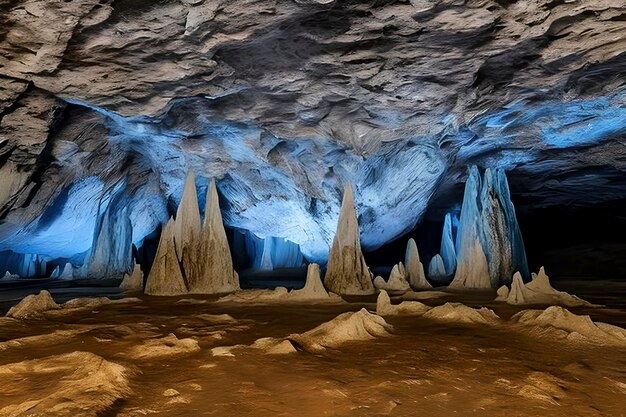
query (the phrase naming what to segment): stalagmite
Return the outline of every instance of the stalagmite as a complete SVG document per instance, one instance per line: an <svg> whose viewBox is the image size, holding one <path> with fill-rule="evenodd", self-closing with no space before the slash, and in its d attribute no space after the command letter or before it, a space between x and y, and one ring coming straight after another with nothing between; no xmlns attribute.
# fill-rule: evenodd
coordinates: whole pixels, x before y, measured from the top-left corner
<svg viewBox="0 0 626 417"><path fill-rule="evenodd" d="M456 273L454 279L450 285L451 288L491 288L491 283L489 274L487 261L479 237L479 211L477 198L480 187L480 178L478 170L475 166L471 166L466 184L464 198L461 213L459 229L457 234L456 251L458 256Z"/></svg>
<svg viewBox="0 0 626 417"><path fill-rule="evenodd" d="M523 240L510 194L508 183L504 170L500 169L495 171L494 185L502 207L507 224L507 228L508 238L511 245L511 257L512 271L519 271L524 279L529 279L529 272L526 254Z"/></svg>
<svg viewBox="0 0 626 417"><path fill-rule="evenodd" d="M58 277L60 279L64 279L69 280L74 278L74 275L72 263L67 262Z"/></svg>
<svg viewBox="0 0 626 417"><path fill-rule="evenodd" d="M308 265L306 281L305 285L302 289L294 290L289 293L289 298L300 299L308 299L312 300L319 299L327 299L331 297L323 285L320 276L320 269L318 264L312 263Z"/></svg>
<svg viewBox="0 0 626 417"><path fill-rule="evenodd" d="M431 284L426 279L423 263L421 263L416 243L415 243L414 239L409 239L406 249L405 255L406 275L411 288L415 290L432 288Z"/></svg>
<svg viewBox="0 0 626 417"><path fill-rule="evenodd" d="M453 215L451 213L447 213L445 217L440 250L440 255L442 259L446 276L452 276L455 272L457 263L456 260L456 254L452 230Z"/></svg>
<svg viewBox="0 0 626 417"><path fill-rule="evenodd" d="M191 285L190 277L199 277L202 273L198 260L203 255L203 249L199 244L201 237L201 223L197 192L193 170L190 170L186 178L182 196L176 212L175 221L173 225L173 239L177 257L181 264L181 271L186 280L188 286Z"/></svg>
<svg viewBox="0 0 626 417"><path fill-rule="evenodd" d="M144 275L139 264L135 264L133 271L131 275L125 274L122 283L120 284L120 288L126 291L131 292L139 292L143 291L143 279Z"/></svg>
<svg viewBox="0 0 626 417"><path fill-rule="evenodd" d="M494 187L492 173L490 169L486 169L484 175L480 197L480 204L481 208L479 224L480 226L480 237L484 252L488 263L491 286L495 288L499 285L501 280L508 282L513 273L512 258L507 223L499 198Z"/></svg>
<svg viewBox="0 0 626 417"><path fill-rule="evenodd" d="M177 295L187 294L188 290L183 277L179 261L176 254L176 249L174 239L174 220L170 219L164 228L162 232L157 251L145 288L145 293L151 295L168 295L172 296Z"/></svg>
<svg viewBox="0 0 626 417"><path fill-rule="evenodd" d="M495 301L505 301L509 304L516 305L544 304L549 305L559 305L571 307L576 307L585 306L590 307L594 305L573 295L557 290L552 287L543 267L542 267L538 274L533 274L533 278L531 282L524 284L520 272L515 272L510 290L504 298L505 290L502 289L498 290L498 296Z"/></svg>
<svg viewBox="0 0 626 417"><path fill-rule="evenodd" d="M358 221L354 204L354 198L351 186L347 184L345 189L337 227L336 233L330 253L324 285L328 290L341 295L352 295L373 294L375 290L372 281L372 276L367 266L361 250Z"/></svg>
<svg viewBox="0 0 626 417"><path fill-rule="evenodd" d="M190 292L203 294L224 293L235 291L239 289L239 279L237 274L234 270L229 246L219 206L219 199L214 179L212 180L207 191L204 225L202 229L201 240L199 247L202 251L195 261L198 265L199 276L187 276Z"/></svg>
<svg viewBox="0 0 626 417"><path fill-rule="evenodd" d="M447 277L447 275L443 259L442 259L441 255L437 254L431 260L429 264L429 276L431 280L438 282L444 281Z"/></svg>
<svg viewBox="0 0 626 417"><path fill-rule="evenodd" d="M263 239L263 243L261 257L259 263L259 269L261 270L270 271L274 269L272 261L272 246L273 241L271 237Z"/></svg>
<svg viewBox="0 0 626 417"><path fill-rule="evenodd" d="M402 291L408 291L410 287L409 283L406 278L406 271L404 265L400 262L394 266L390 274L390 277L386 283L382 277L377 277L374 281L374 285L377 289L382 290L399 292Z"/></svg>

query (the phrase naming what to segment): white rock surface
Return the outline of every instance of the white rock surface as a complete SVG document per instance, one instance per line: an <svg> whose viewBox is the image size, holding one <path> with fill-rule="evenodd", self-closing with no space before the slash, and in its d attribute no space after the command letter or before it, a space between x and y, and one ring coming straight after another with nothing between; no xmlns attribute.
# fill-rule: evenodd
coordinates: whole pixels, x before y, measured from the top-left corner
<svg viewBox="0 0 626 417"><path fill-rule="evenodd" d="M143 292L143 279L144 275L139 264L135 264L133 271L131 275L125 274L123 279L120 285L120 288L128 292Z"/></svg>
<svg viewBox="0 0 626 417"><path fill-rule="evenodd" d="M20 276L16 274L12 274L8 271L6 271L4 275L1 279L2 280L15 280L20 278Z"/></svg>
<svg viewBox="0 0 626 417"><path fill-rule="evenodd" d="M426 279L424 268L424 266L420 260L418 249L415 240L411 238L407 243L405 254L405 258L406 276L411 288L415 290L432 288L431 284Z"/></svg>
<svg viewBox="0 0 626 417"><path fill-rule="evenodd" d="M60 273L58 277L60 279L69 280L73 279L74 276L74 272L72 264L68 262L69 263L66 263L63 269Z"/></svg>
<svg viewBox="0 0 626 417"><path fill-rule="evenodd" d="M335 236L328 260L328 264L324 284L328 290L340 295L360 295L373 294L375 290L372 280L372 275L367 266L361 250L358 221L354 204L354 198L351 184L346 184Z"/></svg>

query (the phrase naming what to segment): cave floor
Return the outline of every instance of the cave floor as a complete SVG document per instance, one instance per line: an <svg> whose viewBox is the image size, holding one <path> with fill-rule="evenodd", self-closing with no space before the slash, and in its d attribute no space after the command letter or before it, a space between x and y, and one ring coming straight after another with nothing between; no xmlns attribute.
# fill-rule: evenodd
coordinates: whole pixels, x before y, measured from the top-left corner
<svg viewBox="0 0 626 417"><path fill-rule="evenodd" d="M449 416L626 416L626 349L576 345L536 338L501 327L436 323L420 317L387 317L386 321L394 326L393 335L364 342L350 342L337 349L318 354L303 352L286 355L270 355L251 349L238 350L234 357L213 356L211 349L218 346L249 344L262 337L281 337L306 331L346 311L355 311L362 307L374 309L371 300L332 305L247 305L213 302L214 298L195 297L196 303L178 302L181 298L142 297L141 303L102 306L96 310L62 314L41 320L18 321L0 318L0 376L3 380L0 396L0 415L207 416ZM49 394L48 402L67 402L72 400L72 363L66 373L57 367L52 371L29 373L29 366L17 374L6 374L6 365L73 352L90 352L125 368L131 393L103 411L85 401L82 413L62 414L63 406L43 414L17 414L16 405L39 400ZM200 350L191 352L175 351L159 356L142 355L144 342L171 334L197 340ZM623 325L626 312L620 308L607 308L594 311L594 318ZM493 294L476 293L470 296L457 294L452 297L471 305L486 304ZM521 308L500 305L494 308L501 317L507 318ZM433 305L452 300L434 299L424 302ZM237 321L211 316L227 313ZM589 310L572 311L588 314Z"/></svg>

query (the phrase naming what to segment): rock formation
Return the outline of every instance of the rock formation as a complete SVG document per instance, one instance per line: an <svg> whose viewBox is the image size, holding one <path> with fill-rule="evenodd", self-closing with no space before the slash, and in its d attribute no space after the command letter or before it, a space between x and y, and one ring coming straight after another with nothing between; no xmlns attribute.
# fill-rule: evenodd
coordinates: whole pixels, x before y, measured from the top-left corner
<svg viewBox="0 0 626 417"><path fill-rule="evenodd" d="M393 328L381 317L375 314L369 313L365 308L357 312L349 312L341 314L330 321L304 333L289 335L288 340L294 341L305 350L311 352L322 352L328 348L336 348L347 342L354 341L364 341L373 339L377 337L382 337L389 336Z"/></svg>
<svg viewBox="0 0 626 417"><path fill-rule="evenodd" d="M20 319L36 317L47 311L61 308L53 299L49 292L43 289L39 294L32 294L27 296L16 305L10 308L10 309L5 316Z"/></svg>
<svg viewBox="0 0 626 417"><path fill-rule="evenodd" d="M509 191L506 176L501 169L497 169L493 175L490 169L486 169L482 183L477 166L470 166L467 180L456 241L457 267L455 276L451 288L497 288L501 282L510 282L513 273L516 269L527 275L526 255Z"/></svg>
<svg viewBox="0 0 626 417"><path fill-rule="evenodd" d="M432 280L436 282L440 282L445 281L448 275L447 274L444 262L441 255L437 254L431 260L429 264L429 276Z"/></svg>
<svg viewBox="0 0 626 417"><path fill-rule="evenodd" d="M377 289L382 290L393 292L404 292L410 290L411 288L407 280L406 271L404 266L401 262L393 266L389 278L386 283L383 278L379 276L374 279L374 285Z"/></svg>
<svg viewBox="0 0 626 417"><path fill-rule="evenodd" d="M177 295L189 293L203 294L228 293L239 289L238 276L233 268L232 260L219 206L219 201L215 181L211 181L207 191L204 222L201 226L194 175L191 170L187 178L181 200L177 212L176 219L171 219L162 232L156 257L147 281L145 292L152 295Z"/></svg>
<svg viewBox="0 0 626 417"><path fill-rule="evenodd" d="M188 290L182 274L181 267L176 250L174 239L174 219L170 219L163 229L161 235L154 261L145 286L145 293L151 295L158 295L171 296L187 294Z"/></svg>
<svg viewBox="0 0 626 417"><path fill-rule="evenodd" d="M354 198L351 184L346 184L335 236L329 257L324 283L328 290L340 295L356 295L373 294L375 290L372 281L372 275L367 266L361 250L358 221L354 204Z"/></svg>
<svg viewBox="0 0 626 417"><path fill-rule="evenodd" d="M12 274L8 271L6 271L4 275L1 279L2 280L7 280L5 281L11 280L15 280L20 278L19 275L13 274Z"/></svg>
<svg viewBox="0 0 626 417"><path fill-rule="evenodd" d="M512 282L510 292L505 285L499 289L496 301L503 301L513 305L530 305L535 304L558 305L570 307L594 306L588 302L568 293L556 290L552 287L543 267L541 267L538 274L533 274L533 278L530 283L524 284L520 273L515 273Z"/></svg>
<svg viewBox="0 0 626 417"><path fill-rule="evenodd" d="M107 202L108 206L97 221L93 244L80 270L80 275L85 278L121 278L124 273L132 271L132 226L126 206L115 211L113 202Z"/></svg>
<svg viewBox="0 0 626 417"><path fill-rule="evenodd" d="M323 300L328 299L331 297L324 287L320 275L320 269L318 264L312 263L308 265L308 266L305 286L301 289L297 290L293 290L289 292L289 298L307 300Z"/></svg>
<svg viewBox="0 0 626 417"><path fill-rule="evenodd" d="M496 325L500 323L500 318L490 309L483 307L479 309L472 308L460 303L452 303L448 302L443 305L435 307L431 309L422 316L425 318L440 321L464 324L473 324Z"/></svg>
<svg viewBox="0 0 626 417"><path fill-rule="evenodd" d="M55 416L71 416L94 417L107 413L116 402L128 397L132 394L130 379L133 371L119 364L115 363L89 352L76 351L74 352L0 365L0 375L12 381L11 395L4 399L0 408L0 416L30 416L34 417Z"/></svg>
<svg viewBox="0 0 626 417"><path fill-rule="evenodd" d="M411 238L407 243L405 254L405 263L407 279L412 289L416 290L433 288L426 279L423 265L420 259L417 247L415 240Z"/></svg>
<svg viewBox="0 0 626 417"><path fill-rule="evenodd" d="M70 280L74 278L74 269L71 263L67 262L69 263L66 263L63 269L59 274L58 277L59 279Z"/></svg>
<svg viewBox="0 0 626 417"><path fill-rule="evenodd" d="M455 272L457 263L456 260L456 253L453 235L453 219L458 222L458 220L451 213L447 213L445 217L442 235L442 239L440 249L440 255L442 259L446 276L452 276Z"/></svg>
<svg viewBox="0 0 626 417"><path fill-rule="evenodd" d="M539 337L548 337L552 339L558 339L563 338L572 343L586 343L602 345L626 346L626 330L619 327L599 322L593 322L589 316L576 315L559 306L551 306L544 310L523 310L512 317L511 321L521 326L523 330Z"/></svg>
<svg viewBox="0 0 626 417"><path fill-rule="evenodd" d="M385 290L381 290L378 296L376 306L376 313L381 316L402 315L421 315L428 311L431 308L420 302L416 301L404 301L396 305L392 304L389 295Z"/></svg>
<svg viewBox="0 0 626 417"><path fill-rule="evenodd" d="M143 292L143 279L144 275L139 264L135 264L133 271L131 275L125 274L123 279L120 285L120 288L128 292Z"/></svg>
<svg viewBox="0 0 626 417"><path fill-rule="evenodd" d="M231 254L223 223L215 181L212 180L207 191L205 217L202 232L202 252L196 260L201 265L199 270L201 279L195 280L188 278L191 293L222 293L231 292L239 289L239 281L237 273L233 269Z"/></svg>
<svg viewBox="0 0 626 417"><path fill-rule="evenodd" d="M352 178L364 198L360 205L363 249L373 250L411 230L429 207L433 193L444 196L459 185L466 163L514 167L524 180L516 182L531 207L563 205L574 197L589 204L624 198L622 175L625 151L618 133L624 129L624 47L619 36L626 7L621 1L537 1L487 0L483 3L417 0L400 2L283 1L275 2L232 0L226 5L212 1L138 2L32 0L3 2L0 47L0 214L0 249L69 258L88 249L86 233L57 233L71 215L71 223L90 223L90 213L71 214L74 202L65 198L73 185L89 179L100 183L86 192L85 204L105 198L116 184L124 180L138 243L166 218L166 203L175 199L186 174L179 167L188 162L204 177L224 178L225 199L235 203L224 207L229 225L263 236L281 236L298 244L310 261L325 262L332 242L337 194L343 181ZM293 220L286 223L266 221L268 213ZM45 231L55 231L54 242Z"/></svg>

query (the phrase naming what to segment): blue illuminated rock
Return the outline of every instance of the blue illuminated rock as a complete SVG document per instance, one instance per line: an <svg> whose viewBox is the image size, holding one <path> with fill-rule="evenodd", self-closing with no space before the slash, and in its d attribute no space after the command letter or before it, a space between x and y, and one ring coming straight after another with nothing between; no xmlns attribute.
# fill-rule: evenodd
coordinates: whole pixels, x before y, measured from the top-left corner
<svg viewBox="0 0 626 417"><path fill-rule="evenodd" d="M488 262L491 286L497 288L501 282L510 281L513 274L510 235L507 222L505 218L505 214L501 205L501 197L498 189L494 189L494 181L491 169L486 169L484 175L480 197L480 202L481 210L479 223L480 231L480 237L484 252Z"/></svg>
<svg viewBox="0 0 626 417"><path fill-rule="evenodd" d="M354 198L351 184L346 184L335 235L330 253L324 284L327 290L340 295L362 295L376 293L372 280L372 275L367 266L361 250L358 221L354 204Z"/></svg>
<svg viewBox="0 0 626 417"><path fill-rule="evenodd" d="M447 272L445 268L444 261L441 256L442 255L437 254L430 261L428 270L429 272L429 278L435 282L440 283L448 278Z"/></svg>
<svg viewBox="0 0 626 417"><path fill-rule="evenodd" d="M420 259L417 247L415 240L411 238L407 243L405 254L405 265L407 280L413 290L433 288L426 279L423 265Z"/></svg>
<svg viewBox="0 0 626 417"><path fill-rule="evenodd" d="M481 185L480 175L476 166L471 166L467 178L456 243L457 261L457 267L455 276L449 287L461 289L465 288L470 289L491 288L491 283L487 260L480 241L481 215L478 203L478 198Z"/></svg>
<svg viewBox="0 0 626 417"><path fill-rule="evenodd" d="M511 246L511 272L520 272L521 276L526 280L530 279L528 264L524 244L513 203L512 203L507 179L504 170L498 169L495 174L494 183L506 221L508 238ZM507 276L502 278L508 280Z"/></svg>
<svg viewBox="0 0 626 417"><path fill-rule="evenodd" d="M456 253L452 230L452 214L448 213L445 217L440 250L440 255L444 265L446 276L452 276L456 269Z"/></svg>
<svg viewBox="0 0 626 417"><path fill-rule="evenodd" d="M126 206L116 210L111 201L100 217L97 224L94 242L80 270L81 277L98 279L109 278L122 278L123 274L130 272L133 266L132 255L132 226Z"/></svg>
<svg viewBox="0 0 626 417"><path fill-rule="evenodd" d="M482 183L477 166L471 166L466 184L455 248L457 255L457 266L455 276L451 286L457 288L498 288L500 284L510 282L515 271L528 271L524 246L504 171L497 168L494 174L490 169L485 170ZM485 278L485 262L489 284ZM447 234L447 223L444 227L444 235Z"/></svg>

